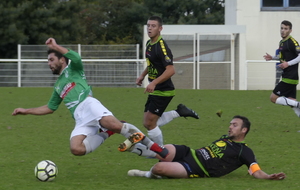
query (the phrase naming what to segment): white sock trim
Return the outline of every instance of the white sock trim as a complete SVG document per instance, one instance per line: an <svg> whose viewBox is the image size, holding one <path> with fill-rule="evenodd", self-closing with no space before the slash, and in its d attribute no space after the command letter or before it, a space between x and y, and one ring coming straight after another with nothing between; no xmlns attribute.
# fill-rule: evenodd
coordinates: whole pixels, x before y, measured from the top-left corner
<svg viewBox="0 0 300 190"><path fill-rule="evenodd" d="M141 132L137 127L129 123L123 123L123 124L120 134L124 136L126 137L124 138L128 138L131 134L138 132Z"/></svg>
<svg viewBox="0 0 300 190"><path fill-rule="evenodd" d="M105 138L101 135L105 135L103 134L98 134L94 135L90 135L86 137L83 141L83 143L85 146L86 151L85 154L88 154L92 152L102 144L105 140Z"/></svg>
<svg viewBox="0 0 300 190"><path fill-rule="evenodd" d="M145 175L145 177L155 179L160 179L163 177L155 174L153 174L152 170L154 166L149 170L151 171L148 171Z"/></svg>
<svg viewBox="0 0 300 190"><path fill-rule="evenodd" d="M160 118L159 118L157 122L157 126L161 127L161 126L165 125L174 119L178 117L180 117L178 113L174 110L166 112L164 112Z"/></svg>
<svg viewBox="0 0 300 190"><path fill-rule="evenodd" d="M150 136L154 136L155 137L161 135L159 134L163 134L162 133L161 129L157 126L153 129L152 130L148 130L148 135Z"/></svg>
<svg viewBox="0 0 300 190"><path fill-rule="evenodd" d="M299 103L298 101L291 99L281 96L282 97L279 97L277 98L275 103L281 105L296 107L298 107Z"/></svg>
<svg viewBox="0 0 300 190"><path fill-rule="evenodd" d="M157 126L153 129L148 131L148 136L151 140L160 145L163 145L163 137L161 129Z"/></svg>
<svg viewBox="0 0 300 190"><path fill-rule="evenodd" d="M87 139L86 137L83 141L83 143L85 146L86 151L85 154L88 154L92 152L92 149L88 140Z"/></svg>

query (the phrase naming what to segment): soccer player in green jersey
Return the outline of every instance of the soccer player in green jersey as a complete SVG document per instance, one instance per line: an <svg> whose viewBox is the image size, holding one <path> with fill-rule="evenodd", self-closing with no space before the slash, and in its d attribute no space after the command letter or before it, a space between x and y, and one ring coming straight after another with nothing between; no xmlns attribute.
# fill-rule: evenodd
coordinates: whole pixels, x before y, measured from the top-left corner
<svg viewBox="0 0 300 190"><path fill-rule="evenodd" d="M52 71L52 73L59 76L54 86L53 92L48 104L40 107L30 108L26 109L22 108L16 108L11 115L24 115L28 114L37 115L44 115L53 113L59 106L62 101L70 112L76 123L70 137L70 149L73 154L78 156L87 154L93 151L98 147L113 133L119 133L128 138L132 133L139 132L131 138L129 143L134 143L136 139L143 143L141 145L150 149L164 157L168 154L168 150L160 146L152 141L147 137L137 128L133 125L128 123L124 123L120 121L99 101L93 97L91 88L87 83L81 59L78 53L63 47L57 44L54 38L50 38L45 42L49 49L48 52L48 63L49 67ZM131 147L126 147L126 144L122 143L119 148L120 151L124 151ZM99 133L99 128L103 132Z"/></svg>
<svg viewBox="0 0 300 190"><path fill-rule="evenodd" d="M175 118L180 117L192 117L199 120L198 114L184 105L179 103L176 110L172 110L167 112L165 110L170 102L175 95L175 88L172 81L171 77L175 74L175 70L173 64L173 56L171 51L167 44L162 37L160 33L162 30L162 26L163 22L161 18L157 16L151 16L147 22L147 30L150 40L147 41L146 48L146 58L147 66L141 74L136 80L136 84L140 86L147 74L149 83L146 87L144 92L149 94L144 109L144 118L143 122L144 126L148 131L148 136L155 142L163 146L163 136L160 127L170 122Z"/></svg>
<svg viewBox="0 0 300 190"><path fill-rule="evenodd" d="M273 60L280 60L281 63L276 66L283 70L281 77L281 81L277 84L272 93L270 97L271 102L281 105L290 106L294 111L299 118L300 116L300 105L296 98L297 89L297 85L299 82L298 70L298 66L300 61L300 48L299 44L290 34L292 31L292 23L286 20L281 22L280 31L282 39L279 43L279 56L272 56L267 53L264 57L266 61Z"/></svg>
<svg viewBox="0 0 300 190"><path fill-rule="evenodd" d="M285 174L281 172L280 173L268 174L261 170L256 160L253 152L244 141L246 134L249 132L251 123L246 117L237 115L232 118L229 127L228 134L221 137L207 146L197 149L193 149L184 145L178 145L170 144L164 146L169 150L169 154L166 158L162 158L158 155L156 156L160 161L151 168L150 171L143 171L135 169L127 171L129 176L135 176L151 178L160 178L164 177L175 178L192 178L215 177L223 176L235 170L243 165L247 165L249 174L256 178L263 179L267 179L280 180L285 178Z"/></svg>

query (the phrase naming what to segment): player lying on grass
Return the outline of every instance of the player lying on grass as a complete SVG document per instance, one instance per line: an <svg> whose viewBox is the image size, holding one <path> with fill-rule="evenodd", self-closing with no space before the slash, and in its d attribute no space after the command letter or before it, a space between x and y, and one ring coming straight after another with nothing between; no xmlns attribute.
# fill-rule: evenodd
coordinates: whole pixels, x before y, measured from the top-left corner
<svg viewBox="0 0 300 190"><path fill-rule="evenodd" d="M136 132L141 132L138 128L128 123L122 123L99 101L92 97L92 92L91 87L87 84L86 77L84 73L83 65L79 54L69 49L67 49L57 44L54 38L50 38L45 42L49 49L48 52L48 63L49 67L52 71L52 73L59 76L54 86L53 92L48 104L40 107L26 109L22 108L16 108L11 115L24 115L28 114L37 115L44 115L53 113L59 106L62 101L69 110L76 123L70 138L70 147L72 154L79 156L87 154L93 151L98 147L113 133L119 133L127 138L132 134ZM168 154L168 150L155 143L141 133L139 133L131 138L133 144L136 138L145 146L149 148L164 157ZM122 146L118 149L121 150L127 147ZM139 139L139 135L143 135L143 139ZM99 129L104 132L99 133Z"/></svg>
<svg viewBox="0 0 300 190"><path fill-rule="evenodd" d="M183 145L174 145L170 144L165 146L169 151L169 155L165 158L161 158L158 154L156 156L160 161L151 168L150 171L143 171L135 169L127 171L129 176L137 176L151 178L160 178L164 177L175 178L187 178L210 177L219 177L228 174L245 164L248 168L248 173L256 178L263 179L282 180L287 176L283 173L268 174L261 170L260 167L256 161L253 151L245 144L244 139L247 133L249 132L251 123L246 117L236 115L233 118L230 123L228 134L223 136L210 144L210 145L195 150Z"/></svg>

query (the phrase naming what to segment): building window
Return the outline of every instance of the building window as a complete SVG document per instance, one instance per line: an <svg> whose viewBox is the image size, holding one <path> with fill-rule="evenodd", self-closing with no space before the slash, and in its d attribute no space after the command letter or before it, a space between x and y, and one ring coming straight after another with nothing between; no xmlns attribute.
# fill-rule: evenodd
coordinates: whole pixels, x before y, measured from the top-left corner
<svg viewBox="0 0 300 190"><path fill-rule="evenodd" d="M300 1L298 0L289 0L289 6L292 7L300 7Z"/></svg>
<svg viewBox="0 0 300 190"><path fill-rule="evenodd" d="M261 10L264 11L299 11L300 9L300 1L298 0L261 0Z"/></svg>
<svg viewBox="0 0 300 190"><path fill-rule="evenodd" d="M263 7L283 7L283 0L263 0L262 5L263 3Z"/></svg>

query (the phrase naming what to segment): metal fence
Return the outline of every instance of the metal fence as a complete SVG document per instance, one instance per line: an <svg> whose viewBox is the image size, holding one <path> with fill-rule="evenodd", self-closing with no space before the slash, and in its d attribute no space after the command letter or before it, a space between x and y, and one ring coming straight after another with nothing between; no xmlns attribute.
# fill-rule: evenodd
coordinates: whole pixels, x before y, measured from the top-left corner
<svg viewBox="0 0 300 190"><path fill-rule="evenodd" d="M226 35L206 35L202 36L190 35L181 36L177 35L164 35L174 55L174 64L176 73L172 78L177 89L238 89L239 80L236 79L243 77L245 82L245 89L252 90L268 90L274 88L276 77L276 73L275 63L269 62L262 60L245 60L246 70L241 74L237 73L240 69L235 57L239 56L234 46L239 46L239 42L235 40L233 45L230 36ZM98 46L78 45L63 45L72 49L81 55L88 82L91 86L98 87L137 87L135 81L144 69L146 64L144 59L139 59L139 45L106 46L102 45ZM19 54L17 59L0 59L0 87L52 87L57 79L57 75L53 75L47 64L47 48L43 45L36 45L32 46L26 45L19 45L18 50ZM200 41L196 42L197 37ZM259 64L260 69L257 70Z"/></svg>
<svg viewBox="0 0 300 190"><path fill-rule="evenodd" d="M136 77L140 75L144 68L144 60L138 58L139 56L139 45L82 45L62 45L64 46L78 52L81 56L84 64L85 74L90 85L98 87L104 86L109 87L136 87L135 83ZM47 64L47 47L44 45L18 45L18 59L0 59L0 86L5 87L52 87L58 76L53 75Z"/></svg>

